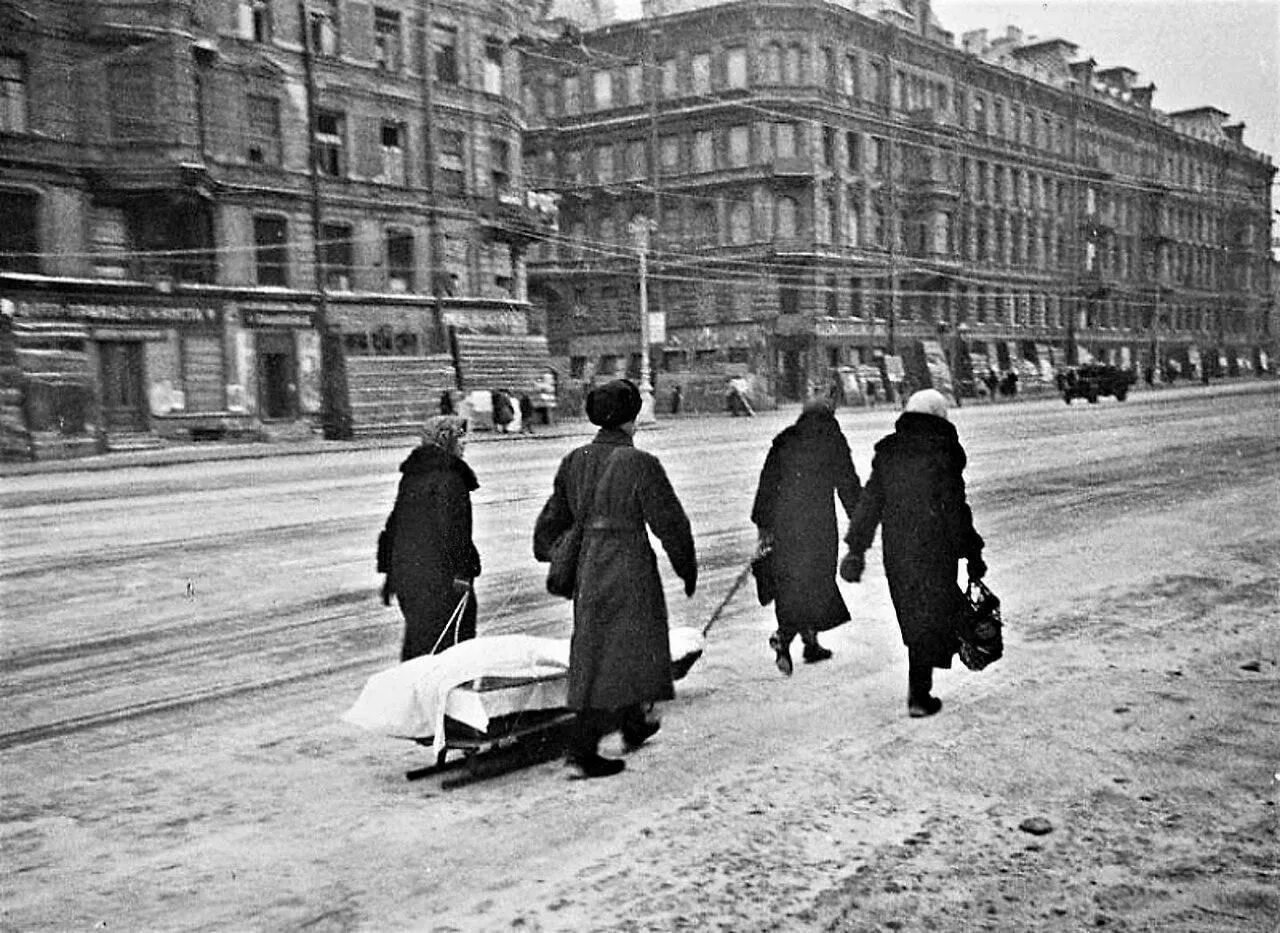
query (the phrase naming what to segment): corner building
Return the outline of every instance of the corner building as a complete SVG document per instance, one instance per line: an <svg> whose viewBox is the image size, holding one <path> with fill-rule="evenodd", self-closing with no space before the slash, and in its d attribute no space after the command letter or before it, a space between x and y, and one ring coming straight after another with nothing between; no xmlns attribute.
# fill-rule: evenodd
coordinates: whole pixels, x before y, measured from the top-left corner
<svg viewBox="0 0 1280 933"><path fill-rule="evenodd" d="M836 3L819 0L738 0L563 35L529 55L524 91L530 122L524 155L531 184L559 196L558 231L531 255L530 298L546 308L551 343L583 378L639 368L637 221L652 232L646 256L657 384L750 372L780 399L798 399L851 373L875 373L886 356L918 361L907 387L944 374L965 386L990 369L1048 383L1055 367L1092 358L1184 377L1203 366L1220 375L1248 372L1274 356L1268 254L1272 160L1243 144L1244 127L1213 106L1169 114L1153 108L1154 88L1125 66L1100 68L1067 40L1026 40L1015 29L993 41L982 31L957 40L934 19L927 2Z"/></svg>
<svg viewBox="0 0 1280 933"><path fill-rule="evenodd" d="M445 390L473 388L467 374L481 364L523 387L546 363L545 338L528 326L524 250L541 219L528 205L520 164L523 120L517 43L539 4L524 0L27 0L0 5L0 297L3 314L3 445L8 456L64 456L180 438L309 433L323 422L335 435L414 430Z"/></svg>

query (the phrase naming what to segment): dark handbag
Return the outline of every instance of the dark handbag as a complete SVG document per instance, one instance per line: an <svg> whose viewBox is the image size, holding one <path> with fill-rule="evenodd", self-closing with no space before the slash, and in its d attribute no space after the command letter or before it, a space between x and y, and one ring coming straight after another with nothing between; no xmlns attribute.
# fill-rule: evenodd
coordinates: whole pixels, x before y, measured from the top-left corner
<svg viewBox="0 0 1280 933"><path fill-rule="evenodd" d="M551 547L550 558L546 587L550 594L573 599L576 585L577 573L585 526L595 505L596 493L599 486L604 485L613 467L614 459L611 453L607 464L597 483L583 499L583 504L590 504L590 509L580 509L571 526L559 536Z"/></svg>
<svg viewBox="0 0 1280 933"><path fill-rule="evenodd" d="M775 599L777 591L776 571L772 547L763 547L751 561L751 572L755 580L758 600L761 606L767 606Z"/></svg>
<svg viewBox="0 0 1280 933"><path fill-rule="evenodd" d="M385 528L378 534L376 556L376 573L385 573L391 572L392 554L392 536L389 529Z"/></svg>
<svg viewBox="0 0 1280 933"><path fill-rule="evenodd" d="M964 595L960 618L957 627L960 660L971 670L981 670L1001 658L1003 652L1001 603L999 598L980 580L971 580Z"/></svg>
<svg viewBox="0 0 1280 933"><path fill-rule="evenodd" d="M568 530L561 534L552 546L546 586L550 594L572 599L576 583L577 567L583 539L583 523L575 520Z"/></svg>

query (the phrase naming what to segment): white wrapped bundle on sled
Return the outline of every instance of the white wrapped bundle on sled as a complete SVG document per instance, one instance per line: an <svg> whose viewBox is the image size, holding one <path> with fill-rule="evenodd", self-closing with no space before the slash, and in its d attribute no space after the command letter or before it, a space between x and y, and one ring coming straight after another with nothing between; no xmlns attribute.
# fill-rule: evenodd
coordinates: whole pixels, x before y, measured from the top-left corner
<svg viewBox="0 0 1280 933"><path fill-rule="evenodd" d="M520 635L482 636L457 643L442 652L413 659L373 675L342 720L370 731L429 744L439 760L450 747L471 748L479 741L495 739L510 727L549 721L543 714L566 712L569 640ZM670 629L670 648L673 659L673 676L679 680L703 651L703 636L692 628ZM462 743L454 743L453 736L465 731Z"/></svg>

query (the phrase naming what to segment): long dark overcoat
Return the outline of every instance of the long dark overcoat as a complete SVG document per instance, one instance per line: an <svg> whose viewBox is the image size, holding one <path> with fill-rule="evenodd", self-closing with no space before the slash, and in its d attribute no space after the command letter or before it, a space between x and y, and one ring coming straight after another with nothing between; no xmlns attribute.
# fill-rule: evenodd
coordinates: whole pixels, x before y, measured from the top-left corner
<svg viewBox="0 0 1280 933"><path fill-rule="evenodd" d="M697 565L690 523L658 458L635 448L628 433L604 428L592 442L570 452L560 463L552 493L535 523L534 552L537 560L549 560L552 545L572 524L588 489L598 483L610 459L617 459L605 485L600 486L583 541L576 583L567 704L573 709L619 709L630 705L670 699L674 696L666 605L656 558L645 528L652 529L688 591L696 585Z"/></svg>
<svg viewBox="0 0 1280 933"><path fill-rule="evenodd" d="M845 438L834 415L824 412L805 412L796 423L776 435L762 469L751 516L755 526L774 537L774 561L777 584L775 611L780 632L791 637L801 630L824 631L849 621L850 615L836 584L839 533L833 493L838 497L847 518L859 500L860 482Z"/></svg>
<svg viewBox="0 0 1280 933"><path fill-rule="evenodd" d="M876 444L871 475L855 512L846 538L850 551L861 554L870 547L878 524L881 528L885 571L904 643L935 667L949 667L957 645L953 627L964 596L957 584L958 560L980 556L985 542L974 528L962 473L967 459L953 424L933 415L908 412L899 417L894 431Z"/></svg>
<svg viewBox="0 0 1280 933"><path fill-rule="evenodd" d="M389 584L396 595L405 619L402 661L431 653L460 597L452 582L457 578L472 579L480 574L480 558L473 541L470 493L479 486L473 471L462 459L434 446L424 446L414 449L400 467L402 474L396 501L386 526L391 543ZM476 636L476 603L472 594L457 633L457 641ZM455 633L450 631L438 647L443 650L455 642Z"/></svg>

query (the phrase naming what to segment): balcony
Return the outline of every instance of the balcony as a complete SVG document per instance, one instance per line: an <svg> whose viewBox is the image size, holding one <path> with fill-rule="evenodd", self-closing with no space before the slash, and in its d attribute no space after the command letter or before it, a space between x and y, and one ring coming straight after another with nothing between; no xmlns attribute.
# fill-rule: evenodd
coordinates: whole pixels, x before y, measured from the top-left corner
<svg viewBox="0 0 1280 933"><path fill-rule="evenodd" d="M522 203L516 194L500 194L499 196L481 199L477 204L477 211L483 228L492 240L516 244L526 243L537 238L545 232L546 223L541 212Z"/></svg>
<svg viewBox="0 0 1280 933"><path fill-rule="evenodd" d="M801 157L776 157L772 162L770 168L772 174L775 178L790 179L801 182L813 181L816 171L813 160Z"/></svg>

